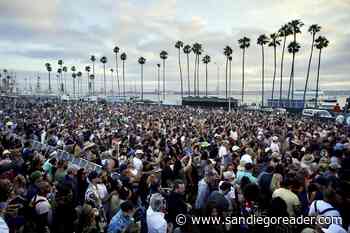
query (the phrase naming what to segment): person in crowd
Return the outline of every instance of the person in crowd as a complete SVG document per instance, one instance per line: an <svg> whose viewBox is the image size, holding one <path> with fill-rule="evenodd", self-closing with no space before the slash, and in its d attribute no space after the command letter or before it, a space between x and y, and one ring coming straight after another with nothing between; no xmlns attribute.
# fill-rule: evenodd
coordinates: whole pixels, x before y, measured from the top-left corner
<svg viewBox="0 0 350 233"><path fill-rule="evenodd" d="M164 212L166 207L165 204L165 200L163 196L159 193L156 193L151 196L149 208L147 210L147 224L148 232L151 233L167 233L168 231L168 225L164 217Z"/></svg>
<svg viewBox="0 0 350 233"><path fill-rule="evenodd" d="M114 233L125 232L128 227L133 223L133 221L132 217L135 211L135 207L134 206L130 201L125 201L127 202L123 202L120 206L120 210L117 213L112 219L108 227L107 233Z"/></svg>

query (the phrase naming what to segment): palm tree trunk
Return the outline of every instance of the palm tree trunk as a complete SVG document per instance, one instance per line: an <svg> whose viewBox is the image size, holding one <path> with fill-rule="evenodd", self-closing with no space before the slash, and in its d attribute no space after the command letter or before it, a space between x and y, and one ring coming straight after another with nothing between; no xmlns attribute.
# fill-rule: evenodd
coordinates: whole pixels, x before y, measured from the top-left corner
<svg viewBox="0 0 350 233"><path fill-rule="evenodd" d="M283 77L283 69L284 61L284 57L286 42L286 37L285 35L284 40L282 52L281 65L280 81L280 101L279 105L280 105L281 105L282 99L282 93ZM278 106L280 107L282 106L280 106Z"/></svg>
<svg viewBox="0 0 350 233"><path fill-rule="evenodd" d="M75 99L75 79L73 77L73 96Z"/></svg>
<svg viewBox="0 0 350 233"><path fill-rule="evenodd" d="M290 77L288 89L288 105L290 105L291 88L292 84L292 80L294 76L294 67L295 53L293 53L292 62L291 74Z"/></svg>
<svg viewBox="0 0 350 233"><path fill-rule="evenodd" d="M104 91L105 97L107 95L106 84L106 79L105 68L105 64L103 65L104 67Z"/></svg>
<svg viewBox="0 0 350 233"><path fill-rule="evenodd" d="M245 80L244 73L244 67L245 61L244 63L245 59L245 49L243 49L243 53L242 66L242 83L241 98L241 103L243 106L244 98L244 84Z"/></svg>
<svg viewBox="0 0 350 233"><path fill-rule="evenodd" d="M119 79L118 64L118 55L116 52L116 72L117 78L118 92L119 97L120 95L120 90Z"/></svg>
<svg viewBox="0 0 350 233"><path fill-rule="evenodd" d="M114 96L114 85L113 78L114 80L113 74L111 71L111 80L112 84L111 82L111 87L112 91L111 89L112 96Z"/></svg>
<svg viewBox="0 0 350 233"><path fill-rule="evenodd" d="M264 46L262 46L262 107L264 107Z"/></svg>
<svg viewBox="0 0 350 233"><path fill-rule="evenodd" d="M160 67L157 66L158 76L158 100L160 104Z"/></svg>
<svg viewBox="0 0 350 233"><path fill-rule="evenodd" d="M165 59L163 59L163 101L165 101Z"/></svg>
<svg viewBox="0 0 350 233"><path fill-rule="evenodd" d="M229 87L228 94L229 92L228 96L229 94L228 98L231 99L231 97L232 91L231 93L232 87L232 71L231 73L232 69L232 62L230 59L229 64Z"/></svg>
<svg viewBox="0 0 350 233"><path fill-rule="evenodd" d="M87 74L88 75L87 78L87 95L90 96L90 87L91 83L90 85L91 80L90 79L90 75L88 71Z"/></svg>
<svg viewBox="0 0 350 233"><path fill-rule="evenodd" d="M205 95L207 98L208 94L208 65L206 62L206 88Z"/></svg>
<svg viewBox="0 0 350 233"><path fill-rule="evenodd" d="M187 72L188 76L187 74L188 84L188 95L189 97L191 93L190 92L190 76L189 72L190 74L189 69L189 55L187 52Z"/></svg>
<svg viewBox="0 0 350 233"><path fill-rule="evenodd" d="M180 52L181 54L180 50L181 51L179 47L178 54L179 69L180 71L180 77L181 91L181 96L183 99L183 85L182 70L181 63Z"/></svg>
<svg viewBox="0 0 350 233"><path fill-rule="evenodd" d="M271 104L272 102L272 106L273 108L274 94L275 85L276 73L276 68L277 64L275 63L277 63L276 58L276 46L274 46L274 68L273 81L272 90L272 94L271 98L272 100Z"/></svg>
<svg viewBox="0 0 350 233"><path fill-rule="evenodd" d="M123 95L125 98L125 62L123 59Z"/></svg>
<svg viewBox="0 0 350 233"><path fill-rule="evenodd" d="M200 95L199 80L199 73L200 59L199 55L198 54L197 65L197 82L196 80L197 87L197 91L198 97Z"/></svg>
<svg viewBox="0 0 350 233"><path fill-rule="evenodd" d="M48 72L49 82L49 91L51 94L51 81L50 72Z"/></svg>
<svg viewBox="0 0 350 233"><path fill-rule="evenodd" d="M197 68L196 70L197 62L197 55L195 55L195 59L194 74L194 84L193 82L194 86L193 91L195 97L196 95L196 76Z"/></svg>
<svg viewBox="0 0 350 233"><path fill-rule="evenodd" d="M322 49L320 49L319 52L318 67L317 75L316 90L315 104L315 108L319 107L318 106L318 99L319 83L319 75L320 71L321 55Z"/></svg>
<svg viewBox="0 0 350 233"><path fill-rule="evenodd" d="M96 79L95 74L95 70L94 66L95 68L94 63L93 61L93 73L94 79L92 81L92 85L93 83L92 88L93 86L92 94L95 95L95 77Z"/></svg>
<svg viewBox="0 0 350 233"><path fill-rule="evenodd" d="M143 102L143 66L141 63L141 99Z"/></svg>
<svg viewBox="0 0 350 233"><path fill-rule="evenodd" d="M308 68L307 73L305 85L303 96L303 99L304 109L306 105L306 93L308 85L309 77L310 70L313 53L314 43L315 38L315 34L313 34L312 44L311 47L311 51L308 64Z"/></svg>
<svg viewBox="0 0 350 233"><path fill-rule="evenodd" d="M66 84L65 71L63 74L64 88L63 93L67 93L66 89L67 90Z"/></svg>
<svg viewBox="0 0 350 233"><path fill-rule="evenodd" d="M226 69L225 84L225 96L227 100L228 97L228 58L227 56L226 63Z"/></svg>

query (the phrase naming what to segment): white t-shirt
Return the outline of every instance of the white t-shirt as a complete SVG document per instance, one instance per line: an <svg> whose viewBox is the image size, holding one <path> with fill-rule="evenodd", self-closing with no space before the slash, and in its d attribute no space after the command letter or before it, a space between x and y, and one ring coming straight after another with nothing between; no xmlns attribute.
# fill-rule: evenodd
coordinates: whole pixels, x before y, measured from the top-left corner
<svg viewBox="0 0 350 233"><path fill-rule="evenodd" d="M33 199L34 202L39 202L35 205L35 209L38 215L46 214L47 213L51 211L51 206L48 200L47 199L47 198L40 196L36 196L36 198L35 200Z"/></svg>
<svg viewBox="0 0 350 233"><path fill-rule="evenodd" d="M223 158L225 154L226 155L228 153L226 147L222 145L221 145L219 149L219 158Z"/></svg>
<svg viewBox="0 0 350 233"><path fill-rule="evenodd" d="M164 218L164 213L152 211L154 210L150 207L147 209L147 212L146 218L148 229L148 233L166 233L167 231L167 223L165 219Z"/></svg>
<svg viewBox="0 0 350 233"><path fill-rule="evenodd" d="M314 200L310 206L310 207L308 215L311 216L318 216L335 217L340 217L340 213L330 204L322 200L316 200L315 202ZM328 209L330 210L327 210Z"/></svg>
<svg viewBox="0 0 350 233"><path fill-rule="evenodd" d="M134 168L140 172L141 170L142 172L143 166L142 160L136 157L134 157L133 160L133 164Z"/></svg>
<svg viewBox="0 0 350 233"><path fill-rule="evenodd" d="M0 233L9 233L9 228L7 224L4 220L3 217L0 217Z"/></svg>
<svg viewBox="0 0 350 233"><path fill-rule="evenodd" d="M272 142L271 143L270 148L272 152L280 152L279 145L278 143Z"/></svg>
<svg viewBox="0 0 350 233"><path fill-rule="evenodd" d="M103 199L108 195L108 192L106 187L105 184L97 184L97 190L100 198Z"/></svg>

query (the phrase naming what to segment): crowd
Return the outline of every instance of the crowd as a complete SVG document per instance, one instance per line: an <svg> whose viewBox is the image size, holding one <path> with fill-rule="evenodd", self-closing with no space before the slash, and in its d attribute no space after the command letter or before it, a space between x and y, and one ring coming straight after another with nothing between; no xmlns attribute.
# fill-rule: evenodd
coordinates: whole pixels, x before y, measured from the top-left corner
<svg viewBox="0 0 350 233"><path fill-rule="evenodd" d="M315 232L338 233L347 232L350 220L350 127L334 123L303 119L285 114L237 111L229 112L218 109L202 109L177 106L150 106L127 104L66 103L0 98L0 232L22 233L101 233L131 233L254 232L282 233L287 232ZM329 224L274 224L267 228L258 224L192 224L190 220L192 216L209 216L216 217L239 216L247 217L252 215L272 217L325 216L339 217L342 222ZM102 166L101 170L92 170L63 159L58 159L56 151L40 150L33 148L33 140L69 152L77 158L82 158ZM180 213L188 220L184 226L175 220Z"/></svg>

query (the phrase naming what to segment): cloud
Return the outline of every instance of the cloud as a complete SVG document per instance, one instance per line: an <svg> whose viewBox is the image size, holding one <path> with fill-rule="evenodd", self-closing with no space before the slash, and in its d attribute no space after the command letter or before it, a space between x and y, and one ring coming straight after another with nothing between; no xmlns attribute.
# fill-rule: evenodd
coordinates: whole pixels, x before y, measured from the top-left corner
<svg viewBox="0 0 350 233"><path fill-rule="evenodd" d="M208 65L210 88L216 89L217 65L221 68L221 76L220 87L224 83L225 59L223 52L224 46L229 45L234 49L232 68L235 89L240 89L242 53L238 46L237 40L243 36L251 37L251 46L246 53L246 64L247 90L254 90L260 88L261 72L261 50L256 44L256 37L263 33L269 34L277 30L281 25L294 18L301 18L305 23L302 35L298 35L298 41L302 44L302 48L296 59L296 86L303 87L303 79L306 75L307 63L310 52L311 37L307 30L308 25L315 23L322 25L322 32L331 42L329 47L324 52L321 65L322 85L330 89L342 87L339 83L344 81L343 89L350 88L345 74L349 73L348 64L350 57L348 40L350 31L347 26L350 22L349 12L350 8L349 1L335 0L330 2L325 0L313 1L296 0L292 2L285 0L264 0L240 1L224 0L220 2L208 0L200 4L196 1L174 0L163 1L159 0L143 1L129 0L75 1L59 0L46 1L42 0L24 1L0 1L0 58L5 66L12 70L20 69L17 64L24 63L20 68L43 72L43 64L48 61L55 65L58 59L63 59L68 66L75 65L82 67L89 63L89 57L93 54L99 57L105 55L108 59L107 67L114 67L113 47L117 45L128 54L127 66L127 77L134 82L140 82L140 68L137 62L138 57L143 56L148 60L145 66L145 87L150 90L154 89L155 65L160 62L159 53L162 49L168 51L169 57L166 62L168 89L179 89L179 79L177 51L174 47L176 40L183 40L187 45L196 42L203 44L204 52L212 57L212 62ZM271 48L265 48L265 73L267 88L271 88L273 71L273 52ZM284 75L286 83L290 73L291 56L286 53ZM312 65L311 82L315 81L317 62L317 51L315 51ZM281 53L281 46L277 50L277 78L280 73L279 69ZM187 78L186 65L186 58L182 53L183 76ZM96 67L99 80L102 73L102 66L97 62ZM194 57L190 55L190 74L192 79ZM204 75L204 66L201 64L201 75Z"/></svg>

